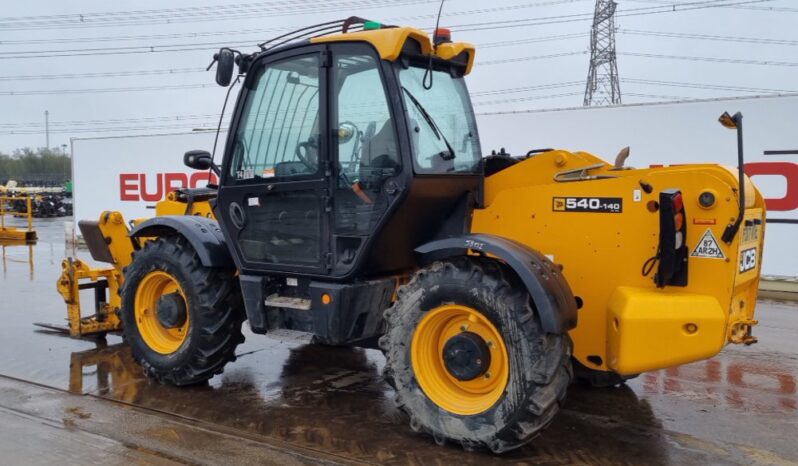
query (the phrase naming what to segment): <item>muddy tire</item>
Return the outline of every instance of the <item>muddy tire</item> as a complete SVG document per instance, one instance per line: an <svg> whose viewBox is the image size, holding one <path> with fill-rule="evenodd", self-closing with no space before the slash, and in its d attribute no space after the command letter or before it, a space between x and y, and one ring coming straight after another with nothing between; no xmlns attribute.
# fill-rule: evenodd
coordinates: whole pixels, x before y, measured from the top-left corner
<svg viewBox="0 0 798 466"><path fill-rule="evenodd" d="M494 260L462 257L443 262L437 262L417 272L411 281L400 289L397 302L385 312L387 332L379 341L386 358L385 378L396 391L396 405L409 416L411 429L431 435L439 445L449 441L468 449L486 448L496 453L502 453L519 447L530 441L549 425L563 402L572 377L571 360L571 341L567 334L557 335L543 332L527 291L514 272ZM454 397L433 396L443 403L433 401L431 385L427 382L429 394L422 388L428 372L421 363L424 353L434 354L448 370L451 353L439 351L444 342L416 348L424 339L418 333L427 332L427 322L437 318L442 309L470 309L468 317L474 322L486 319L482 328L493 327L506 350L506 385L500 388L495 402L488 406L464 403ZM478 362L488 359L491 371L496 360L497 343L490 341L488 358L473 359ZM439 333L449 335L458 330L443 326ZM455 323L464 332L470 332L467 324ZM476 377L463 383L487 382ZM456 384L463 384L458 374L457 381L449 377ZM441 379L458 373L449 371ZM484 372L480 377L485 378L491 372Z"/></svg>
<svg viewBox="0 0 798 466"><path fill-rule="evenodd" d="M226 363L235 360L235 348L245 340L240 329L245 318L238 282L233 270L204 267L193 247L181 236L170 236L147 242L142 249L134 253L133 262L125 269L125 281L121 291L122 299L121 317L125 339L131 347L133 357L143 368L146 374L162 383L177 385L188 385L203 382L222 372Z"/></svg>

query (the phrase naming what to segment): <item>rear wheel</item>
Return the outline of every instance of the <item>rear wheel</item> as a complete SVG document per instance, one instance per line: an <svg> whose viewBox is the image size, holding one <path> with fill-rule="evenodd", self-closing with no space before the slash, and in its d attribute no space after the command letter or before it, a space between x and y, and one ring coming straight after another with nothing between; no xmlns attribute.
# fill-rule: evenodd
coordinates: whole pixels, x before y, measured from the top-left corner
<svg viewBox="0 0 798 466"><path fill-rule="evenodd" d="M204 267L190 244L181 235L148 241L142 250L136 252L132 263L127 267L122 292L122 319L125 340L130 344L133 357L142 365L146 374L164 383L187 385L202 382L221 372L225 364L235 359L235 349L244 339L241 328L244 317L238 283L232 270Z"/></svg>
<svg viewBox="0 0 798 466"><path fill-rule="evenodd" d="M563 401L572 377L570 362L571 342L567 335L546 334L542 331L526 289L511 270L493 260L462 257L436 263L418 272L410 283L400 289L398 301L386 312L387 331L380 341L386 360L385 378L395 388L397 405L410 416L411 429L431 434L437 443L452 441L466 448L485 447L498 453L516 448L528 442L550 423Z"/></svg>

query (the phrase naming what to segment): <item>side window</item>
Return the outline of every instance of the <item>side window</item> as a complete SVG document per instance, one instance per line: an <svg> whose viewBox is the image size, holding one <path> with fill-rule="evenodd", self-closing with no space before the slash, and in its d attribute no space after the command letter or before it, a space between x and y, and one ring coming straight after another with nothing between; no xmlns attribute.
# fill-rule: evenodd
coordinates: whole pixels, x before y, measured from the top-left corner
<svg viewBox="0 0 798 466"><path fill-rule="evenodd" d="M291 58L268 65L259 72L254 91L250 91L245 107L241 123L236 131L233 159L229 175L236 180L309 175L318 171L319 125L319 60L317 55Z"/></svg>
<svg viewBox="0 0 798 466"><path fill-rule="evenodd" d="M367 235L388 207L388 200L382 188L386 179L399 173L401 166L396 134L377 58L364 45L362 53L343 53L335 55L334 64L335 77L334 82L337 89L337 125L339 132L337 151L339 174L337 184L335 218L335 227L338 234L355 235Z"/></svg>

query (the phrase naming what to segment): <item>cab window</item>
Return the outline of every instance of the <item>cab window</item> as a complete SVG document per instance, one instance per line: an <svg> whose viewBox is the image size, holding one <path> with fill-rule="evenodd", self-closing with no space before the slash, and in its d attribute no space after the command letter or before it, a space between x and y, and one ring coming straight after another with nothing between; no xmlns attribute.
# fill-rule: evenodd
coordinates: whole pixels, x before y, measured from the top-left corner
<svg viewBox="0 0 798 466"><path fill-rule="evenodd" d="M254 90L250 91L244 106L242 120L236 130L232 161L229 174L234 180L244 180L280 177L298 177L316 174L319 166L319 143L320 139L319 118L319 59L317 55L290 58L269 64L258 72Z"/></svg>
<svg viewBox="0 0 798 466"><path fill-rule="evenodd" d="M385 181L399 173L401 165L396 133L381 73L379 60L368 46L351 45L339 53L334 53L333 68L335 75L333 81L337 91L337 118L338 138L337 151L338 173L336 196L335 225L337 233L349 235L364 235L370 232L387 209L389 201L382 187Z"/></svg>

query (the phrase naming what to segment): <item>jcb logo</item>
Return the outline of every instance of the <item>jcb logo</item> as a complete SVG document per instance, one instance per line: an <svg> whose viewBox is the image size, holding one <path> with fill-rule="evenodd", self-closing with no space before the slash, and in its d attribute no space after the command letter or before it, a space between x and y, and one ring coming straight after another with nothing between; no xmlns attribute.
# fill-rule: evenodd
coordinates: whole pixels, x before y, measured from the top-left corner
<svg viewBox="0 0 798 466"><path fill-rule="evenodd" d="M753 269L756 267L757 259L757 248L751 248L742 251L740 258L740 273L745 272Z"/></svg>

